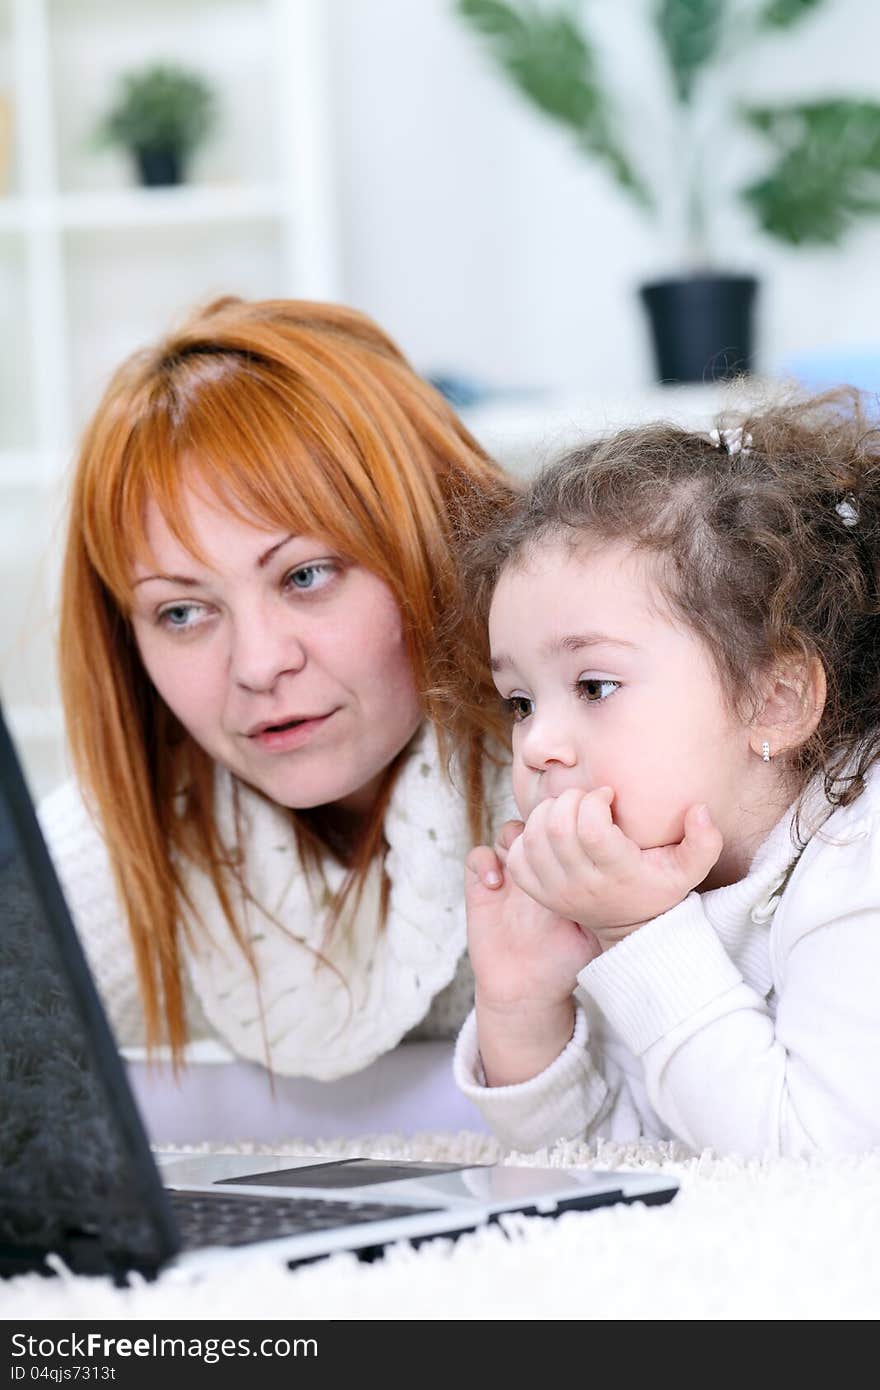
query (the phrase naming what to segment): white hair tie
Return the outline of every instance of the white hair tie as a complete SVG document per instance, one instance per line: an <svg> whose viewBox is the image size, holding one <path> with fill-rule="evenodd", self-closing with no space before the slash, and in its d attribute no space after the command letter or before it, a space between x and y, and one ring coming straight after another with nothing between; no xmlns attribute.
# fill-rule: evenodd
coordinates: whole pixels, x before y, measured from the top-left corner
<svg viewBox="0 0 880 1390"><path fill-rule="evenodd" d="M845 526L852 528L858 523L859 517L859 513L852 494L847 494L835 507L836 512Z"/></svg>
<svg viewBox="0 0 880 1390"><path fill-rule="evenodd" d="M709 442L717 449L724 448L729 457L733 457L741 452L747 454L753 445L752 435L743 432L742 427L732 427L724 430L712 429L708 435Z"/></svg>

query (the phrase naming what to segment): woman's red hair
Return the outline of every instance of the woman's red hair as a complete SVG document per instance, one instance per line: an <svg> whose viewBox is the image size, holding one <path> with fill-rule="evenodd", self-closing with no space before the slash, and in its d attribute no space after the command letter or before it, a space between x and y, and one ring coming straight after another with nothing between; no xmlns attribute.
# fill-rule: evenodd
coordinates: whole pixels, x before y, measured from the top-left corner
<svg viewBox="0 0 880 1390"><path fill-rule="evenodd" d="M116 373L83 438L75 473L62 581L60 655L62 690L74 766L103 831L130 929L141 983L148 1046L167 1038L176 1060L186 1039L180 952L181 908L187 901L181 862L190 859L211 873L229 928L247 957L247 949L231 903L229 871L238 870L220 841L214 817L212 761L180 727L146 676L129 625L133 560L149 554L145 529L146 503L156 502L175 537L197 554L182 502L185 462L232 510L277 529L318 536L386 582L400 606L414 676L428 717L438 728L446 770L456 750L474 839L482 835L484 736L501 731L476 618L463 600L457 552L465 541L486 528L511 499L511 488L437 391L416 375L393 343L365 315L323 302L220 300L197 313L153 349L134 354ZM347 888L359 891L367 869L384 844L381 822L399 762L393 764L351 861ZM316 863L320 845L309 817L290 811L302 849ZM457 688L474 696L455 703L446 695L454 662Z"/></svg>

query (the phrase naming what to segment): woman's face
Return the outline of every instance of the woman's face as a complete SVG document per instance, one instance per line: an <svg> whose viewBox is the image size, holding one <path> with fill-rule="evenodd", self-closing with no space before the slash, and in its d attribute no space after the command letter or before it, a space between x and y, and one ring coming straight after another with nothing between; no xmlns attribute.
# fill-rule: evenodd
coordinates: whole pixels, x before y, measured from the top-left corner
<svg viewBox="0 0 880 1390"><path fill-rule="evenodd" d="M194 539L206 562L200 562L171 534L158 508L150 503L146 519L152 562L135 566L132 620L135 638L145 667L159 694L197 743L219 763L282 806L300 809L335 804L357 813L369 810L386 767L413 735L422 717L397 604L386 583L315 538L267 531L224 510L218 500L187 489L183 496Z"/></svg>

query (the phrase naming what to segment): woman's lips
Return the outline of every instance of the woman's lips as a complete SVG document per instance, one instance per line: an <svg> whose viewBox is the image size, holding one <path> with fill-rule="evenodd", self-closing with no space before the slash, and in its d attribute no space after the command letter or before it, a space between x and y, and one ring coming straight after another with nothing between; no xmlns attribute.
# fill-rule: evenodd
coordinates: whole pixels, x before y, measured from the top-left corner
<svg viewBox="0 0 880 1390"><path fill-rule="evenodd" d="M297 748L308 742L315 733L325 725L336 711L332 711L325 715L312 717L285 727L269 727L249 736L252 742L264 750L273 753L286 752Z"/></svg>

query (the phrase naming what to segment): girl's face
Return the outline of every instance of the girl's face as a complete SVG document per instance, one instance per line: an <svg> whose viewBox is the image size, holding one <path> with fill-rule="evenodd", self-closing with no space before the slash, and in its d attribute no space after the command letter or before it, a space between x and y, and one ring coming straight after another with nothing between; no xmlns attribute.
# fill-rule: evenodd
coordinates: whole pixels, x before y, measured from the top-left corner
<svg viewBox="0 0 880 1390"><path fill-rule="evenodd" d="M748 869L747 846L759 844L788 805L787 795L779 806L767 794L767 768L750 748L750 730L727 707L714 665L698 637L668 614L650 577L649 563L619 543L588 554L574 553L553 542L502 572L490 607L489 632L494 679L513 716L514 794L524 819L539 802L572 787L589 791L605 784L614 788L613 820L643 849L681 840L684 814L693 803L706 802L726 844L712 879L730 882Z"/></svg>
<svg viewBox="0 0 880 1390"><path fill-rule="evenodd" d="M315 538L266 531L223 510L219 502L189 490L183 494L193 535L206 563L198 562L171 534L158 508L151 503L146 516L152 563L135 567L132 624L143 663L158 692L192 737L214 759L282 806L300 809L335 804L363 813L372 805L383 771L416 731L421 715L397 603L385 583Z"/></svg>

